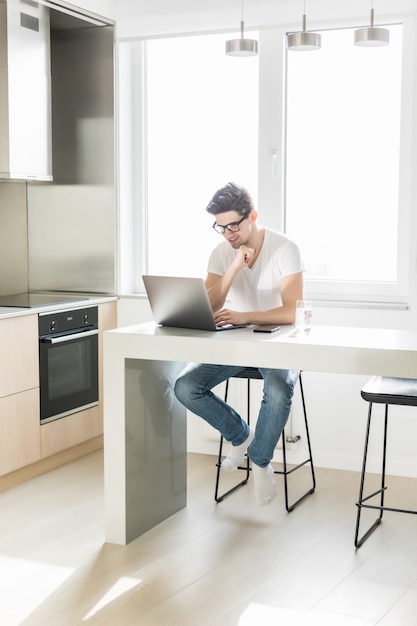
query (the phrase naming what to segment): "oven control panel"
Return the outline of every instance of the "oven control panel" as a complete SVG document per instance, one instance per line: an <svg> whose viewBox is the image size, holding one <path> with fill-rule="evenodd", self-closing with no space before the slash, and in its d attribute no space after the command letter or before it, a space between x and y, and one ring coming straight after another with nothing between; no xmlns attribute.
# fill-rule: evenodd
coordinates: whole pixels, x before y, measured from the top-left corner
<svg viewBox="0 0 417 626"><path fill-rule="evenodd" d="M70 331L74 331L85 328L94 329L98 329L98 306L92 306L79 309L43 314L39 314L39 337L56 333L66 333Z"/></svg>

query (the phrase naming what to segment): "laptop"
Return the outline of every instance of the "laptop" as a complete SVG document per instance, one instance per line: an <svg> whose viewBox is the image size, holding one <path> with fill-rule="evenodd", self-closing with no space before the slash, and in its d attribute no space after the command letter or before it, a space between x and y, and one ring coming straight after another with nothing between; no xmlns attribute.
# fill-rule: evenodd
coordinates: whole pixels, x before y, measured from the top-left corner
<svg viewBox="0 0 417 626"><path fill-rule="evenodd" d="M248 325L235 325L217 326L214 319L204 281L202 278L152 275L142 275L151 308L156 323L165 326L214 331L219 330L226 330L245 327Z"/></svg>

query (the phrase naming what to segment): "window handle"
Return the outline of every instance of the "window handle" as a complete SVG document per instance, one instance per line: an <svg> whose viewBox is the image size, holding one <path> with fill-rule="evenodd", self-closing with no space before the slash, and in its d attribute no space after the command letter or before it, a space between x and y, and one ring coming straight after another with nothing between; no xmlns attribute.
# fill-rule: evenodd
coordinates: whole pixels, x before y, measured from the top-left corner
<svg viewBox="0 0 417 626"><path fill-rule="evenodd" d="M272 152L271 163L271 173L273 178L276 178L278 171L278 152L275 148Z"/></svg>

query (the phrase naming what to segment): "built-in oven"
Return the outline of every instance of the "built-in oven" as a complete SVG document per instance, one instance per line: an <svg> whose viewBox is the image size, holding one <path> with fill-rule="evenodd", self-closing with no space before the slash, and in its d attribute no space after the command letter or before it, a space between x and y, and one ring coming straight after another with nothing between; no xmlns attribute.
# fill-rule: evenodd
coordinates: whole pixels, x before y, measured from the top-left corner
<svg viewBox="0 0 417 626"><path fill-rule="evenodd" d="M93 306L72 310L45 313L39 314L39 359L40 381L40 414L41 424L58 419L75 412L89 408L98 404L98 306Z"/></svg>

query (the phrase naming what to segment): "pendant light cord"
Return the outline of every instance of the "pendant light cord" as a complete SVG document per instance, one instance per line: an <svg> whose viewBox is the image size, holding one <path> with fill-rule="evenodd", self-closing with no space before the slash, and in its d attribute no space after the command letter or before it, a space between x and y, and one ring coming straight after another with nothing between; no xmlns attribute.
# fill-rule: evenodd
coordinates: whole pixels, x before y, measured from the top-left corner
<svg viewBox="0 0 417 626"><path fill-rule="evenodd" d="M244 23L243 4L243 0L242 0L241 5L241 16L240 27L240 31L241 39L244 39Z"/></svg>
<svg viewBox="0 0 417 626"><path fill-rule="evenodd" d="M303 7L304 7L302 19L302 32L305 33L306 33L307 26L306 17L306 0L304 0Z"/></svg>

